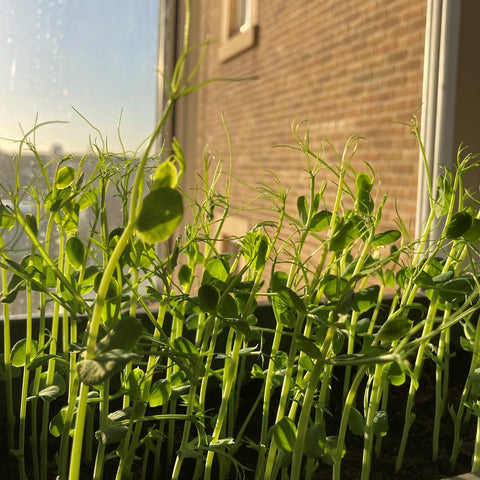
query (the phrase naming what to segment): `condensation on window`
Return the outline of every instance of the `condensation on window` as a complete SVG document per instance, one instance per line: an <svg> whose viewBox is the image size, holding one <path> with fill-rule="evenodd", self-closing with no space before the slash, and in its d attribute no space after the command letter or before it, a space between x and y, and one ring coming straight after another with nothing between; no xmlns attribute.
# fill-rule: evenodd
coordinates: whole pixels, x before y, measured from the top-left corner
<svg viewBox="0 0 480 480"><path fill-rule="evenodd" d="M157 41L158 33L158 0L11 0L0 0L0 137L14 140L20 138L22 130L27 131L37 122L67 120L68 124L53 124L38 130L36 137L39 149L46 153L76 152L82 153L89 149L89 135L96 135L73 109L78 110L107 137L112 148L120 148L117 136L117 124L121 116L122 138L129 149L134 149L152 130L155 119ZM13 151L15 145L11 142L0 140L0 150Z"/></svg>
<svg viewBox="0 0 480 480"><path fill-rule="evenodd" d="M8 206L8 189L14 186L13 160L18 157L20 141L25 133L44 122L53 122L35 129L28 137L46 163L70 154L80 157L91 152L93 144L114 153L134 152L153 131L156 121L158 26L158 0L0 0L0 185L0 201ZM18 262L29 253L29 242L19 229L1 233L10 257ZM26 147L21 154L20 186L30 185L39 174L35 157ZM36 207L27 200L20 203L20 207L25 214L34 213ZM23 314L26 306L17 302L11 314ZM88 219L81 219L88 228ZM113 205L114 199L107 199Z"/></svg>

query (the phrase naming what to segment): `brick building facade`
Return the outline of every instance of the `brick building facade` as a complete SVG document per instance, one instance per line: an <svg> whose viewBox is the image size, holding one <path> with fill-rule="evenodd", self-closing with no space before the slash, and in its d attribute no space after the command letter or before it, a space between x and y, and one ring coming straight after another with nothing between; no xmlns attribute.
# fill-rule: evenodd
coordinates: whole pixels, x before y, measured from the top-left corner
<svg viewBox="0 0 480 480"><path fill-rule="evenodd" d="M184 101L177 110L174 131L184 145L189 162L196 161L198 170L206 145L211 154L228 157L228 143L222 119L223 114L231 139L234 173L239 180L232 194L231 204L234 209L244 205L254 193L242 184L253 186L264 180L263 171L272 170L289 190L292 209L298 195L305 194L304 157L299 153L275 145L293 145L292 122L309 121L312 146L315 150L326 136L340 152L349 135L363 136L354 162L356 169L364 169L363 162L368 162L375 171L380 184L380 194L388 193L389 199L384 214L385 228L393 227L398 212L413 232L418 204L419 149L415 139L401 122L409 123L415 112L419 118L424 95L424 71L427 29L432 0L297 0L290 2L282 0L256 0L244 2L232 0L193 0L192 5L191 44L198 44L207 39L211 42L199 73L200 79L256 76L254 81L212 83ZM234 9L240 3L247 3L253 9L249 43L229 51L229 34L235 35L235 25L225 35L225 23L230 21L228 8ZM253 209L243 213L244 227L249 228L266 217L264 211Z"/></svg>

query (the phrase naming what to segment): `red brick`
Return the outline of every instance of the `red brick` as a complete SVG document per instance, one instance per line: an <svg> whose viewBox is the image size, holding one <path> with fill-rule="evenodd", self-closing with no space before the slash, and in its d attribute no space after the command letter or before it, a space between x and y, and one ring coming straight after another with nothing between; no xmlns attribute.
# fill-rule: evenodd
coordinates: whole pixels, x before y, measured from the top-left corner
<svg viewBox="0 0 480 480"><path fill-rule="evenodd" d="M411 221L415 210L418 151L407 128L393 124L386 119L409 122L412 115L421 105L423 60L427 0L350 0L344 3L332 0L286 2L282 0L259 0L259 38L255 47L221 64L218 58L218 45L212 44L199 74L203 78L260 75L258 80L242 83L213 83L196 94L197 114L196 158L200 161L205 145L228 156L228 148L220 114L224 113L231 137L234 160L234 172L242 182L253 186L261 179L259 164L275 171L281 181L290 187L292 201L305 192L306 184L302 154L292 150L271 148L276 144L293 144L290 124L294 121L310 120L311 142L316 149L324 136L329 137L340 152L346 140L352 133L367 137L359 146L357 166L366 159L378 170L382 192L388 192L390 197L385 210L385 217L392 225L396 217L396 208ZM221 2L197 0L200 4L199 39L220 37ZM253 195L251 190L239 186L232 201L232 208L238 207ZM264 218L256 212L250 212L252 223Z"/></svg>

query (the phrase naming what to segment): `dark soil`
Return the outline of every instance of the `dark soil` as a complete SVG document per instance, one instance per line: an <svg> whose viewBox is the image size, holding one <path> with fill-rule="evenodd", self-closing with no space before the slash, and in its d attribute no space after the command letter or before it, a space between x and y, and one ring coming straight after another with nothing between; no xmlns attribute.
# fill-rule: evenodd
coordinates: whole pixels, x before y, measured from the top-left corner
<svg viewBox="0 0 480 480"><path fill-rule="evenodd" d="M456 474L469 472L475 432L473 424L463 432L463 445L455 469L451 470L449 458L452 441L452 422L448 413L444 414L442 422L440 453L438 461L433 463L431 447L433 427L434 403L434 362L426 361L420 389L417 393L415 406L416 420L411 429L405 458L401 471L395 474L394 466L403 425L404 409L407 392L406 387L391 387L389 398L389 431L383 439L381 457L373 461L370 480L437 480ZM349 434L346 442L347 452L342 462L342 479L354 480L359 479L362 457L363 438ZM459 350L451 362L451 374L450 401L456 406L462 390L470 360L470 356ZM3 454L3 461L0 467L0 480L14 480L18 478L16 459L6 457L8 448L2 435L0 435L0 450ZM250 383L242 392L241 403L246 413L258 392L258 384ZM256 462L255 450L242 447L239 451L241 464L254 469ZM315 475L314 480L327 479L331 477L331 467L322 464ZM254 418L246 435L254 439L258 433L261 419ZM92 465L85 465L81 480L90 480L92 476ZM332 435L338 420L338 412L332 411ZM55 479L55 462L52 458L50 478ZM0 415L0 433L5 431L5 419ZM185 471L181 478L190 480L192 472ZM246 480L253 478L253 473L246 472ZM110 462L114 479L115 465ZM134 479L140 478L140 472L135 472ZM215 403L215 394L211 393L211 401ZM236 477L232 474L232 480Z"/></svg>

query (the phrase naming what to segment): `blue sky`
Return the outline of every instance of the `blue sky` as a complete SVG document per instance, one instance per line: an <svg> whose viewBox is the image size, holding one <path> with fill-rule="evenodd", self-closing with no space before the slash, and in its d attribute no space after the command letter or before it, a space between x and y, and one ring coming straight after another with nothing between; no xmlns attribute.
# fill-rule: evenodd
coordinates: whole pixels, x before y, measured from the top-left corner
<svg viewBox="0 0 480 480"><path fill-rule="evenodd" d="M155 121L157 33L158 25L158 0L0 0L0 137L17 138L21 136L20 123L26 131L33 126L37 112L39 121L61 120L68 121L69 125L53 125L41 128L36 135L36 145L41 152L48 152L54 144L60 144L65 152L83 153L88 150L89 134L94 138L98 135L82 121L71 107L75 107L107 137L110 150L118 150L117 125L123 107L121 128L122 138L127 149L134 149L152 131ZM12 149L13 145L0 140L0 149Z"/></svg>

